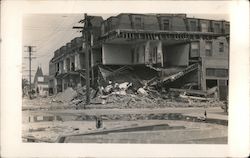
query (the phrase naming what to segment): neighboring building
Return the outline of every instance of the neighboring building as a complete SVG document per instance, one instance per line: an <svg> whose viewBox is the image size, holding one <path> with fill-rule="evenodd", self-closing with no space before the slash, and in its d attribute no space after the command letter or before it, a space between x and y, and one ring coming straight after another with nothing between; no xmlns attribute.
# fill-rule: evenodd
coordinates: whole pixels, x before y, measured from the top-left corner
<svg viewBox="0 0 250 158"><path fill-rule="evenodd" d="M38 95L47 96L48 94L48 78L50 78L46 75L43 75L42 68L38 66L34 79L34 86L35 90Z"/></svg>
<svg viewBox="0 0 250 158"><path fill-rule="evenodd" d="M82 37L76 37L64 46L54 52L54 57L50 60L49 65L49 84L50 94L61 92L65 90L68 87L76 88L77 86L81 86L85 84L85 56L84 52L85 48L83 42L84 38ZM93 29L93 40L95 40L100 36L101 26L101 22L103 21L102 17L94 17L91 21Z"/></svg>
<svg viewBox="0 0 250 158"><path fill-rule="evenodd" d="M229 44L228 40L229 34L229 22L225 21L191 18L186 17L186 14L120 14L117 16L111 17L101 23L99 27L101 32L98 38L95 38L90 58L92 74L92 83L96 83L96 79L99 78L98 67L118 66L118 70L121 66L128 65L135 68L140 67L144 67L144 69L140 69L140 73L147 73L149 68L157 71L157 72L163 80L167 78L172 74L182 72L182 75L176 79L176 85L182 85L193 82L197 85L197 89L205 91L214 86L218 87L221 99L227 98L228 80ZM60 54L57 50L51 64L56 66L56 70L60 73L66 69L70 69L70 61L74 61L74 69L81 64L80 70L84 69L84 54L75 60L71 59L67 60L65 57L61 57L61 62L55 62L58 57L64 54L70 54L67 48L61 47ZM57 85L63 85L56 88L58 92L65 88L64 82L57 79ZM79 75L78 80L72 81L76 83L83 83ZM82 42L81 40L78 45L80 46ZM76 64L78 59L80 64Z"/></svg>

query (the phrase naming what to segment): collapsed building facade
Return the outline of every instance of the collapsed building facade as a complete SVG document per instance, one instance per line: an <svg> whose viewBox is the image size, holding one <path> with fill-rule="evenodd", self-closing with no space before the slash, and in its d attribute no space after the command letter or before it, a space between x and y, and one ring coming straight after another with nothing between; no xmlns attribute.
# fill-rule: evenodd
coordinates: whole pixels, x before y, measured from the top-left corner
<svg viewBox="0 0 250 158"><path fill-rule="evenodd" d="M213 87L217 87L219 91L219 95L220 99L225 100L228 94L229 42L229 22L225 21L191 18L187 17L186 14L120 14L103 21L101 17L96 17L98 22L92 24L94 28L93 34L94 38L90 56L91 78L92 86L100 84L102 80L115 80L116 75L116 82L122 82L122 78L130 79L127 72L133 73L133 77L148 81L147 84L154 84L161 88L180 87L184 85L192 83L194 89L206 91ZM85 78L84 38L79 37L72 40L72 41L55 52L53 57L50 62L50 89L55 93L62 91L68 87L84 86ZM124 72L125 76L119 78Z"/></svg>

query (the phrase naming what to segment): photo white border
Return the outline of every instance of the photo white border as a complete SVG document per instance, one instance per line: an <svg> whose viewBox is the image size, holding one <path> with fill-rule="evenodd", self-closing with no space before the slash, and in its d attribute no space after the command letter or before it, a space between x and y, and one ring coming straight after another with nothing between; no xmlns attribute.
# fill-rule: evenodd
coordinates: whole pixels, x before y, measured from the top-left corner
<svg viewBox="0 0 250 158"><path fill-rule="evenodd" d="M242 157L248 156L250 147L249 130L249 57L249 3L246 1L151 1L82 1L78 0L58 1L31 1L9 1L5 0L1 2L1 68L1 155L4 157L99 157L225 157L229 156L234 157ZM21 105L22 52L23 47L22 42L22 17L24 14L47 13L53 13L57 14L62 13L123 13L121 12L140 13L159 13L216 14L230 14L230 25L231 29L230 40L230 59L229 104L229 138L228 145L204 145L180 144L176 145L168 144L155 145L151 144L61 144L31 143L22 143L21 135L22 131L21 124L22 120Z"/></svg>

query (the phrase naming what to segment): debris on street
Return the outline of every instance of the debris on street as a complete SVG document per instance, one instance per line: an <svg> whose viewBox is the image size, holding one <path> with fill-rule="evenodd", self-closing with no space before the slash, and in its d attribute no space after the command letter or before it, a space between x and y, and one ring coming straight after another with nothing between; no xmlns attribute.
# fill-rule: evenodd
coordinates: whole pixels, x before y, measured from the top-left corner
<svg viewBox="0 0 250 158"><path fill-rule="evenodd" d="M53 101L64 102L69 102L73 100L71 99L73 99L77 96L77 92L70 87L68 88L64 91L57 94L53 100Z"/></svg>

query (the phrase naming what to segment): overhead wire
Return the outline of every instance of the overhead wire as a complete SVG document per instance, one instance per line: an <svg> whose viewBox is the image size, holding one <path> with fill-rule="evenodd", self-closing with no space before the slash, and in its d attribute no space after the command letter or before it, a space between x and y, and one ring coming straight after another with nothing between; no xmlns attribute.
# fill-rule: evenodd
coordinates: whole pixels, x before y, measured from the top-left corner
<svg viewBox="0 0 250 158"><path fill-rule="evenodd" d="M60 28L64 26L65 22L64 20L63 22L56 26L53 30L49 35L52 37L48 38L50 39L44 42L41 40L40 39L39 45L40 45L38 49L35 51L37 52L44 48L44 45L45 47L47 43L52 40L56 37L57 37L60 32L61 34ZM50 54L45 54L44 57L46 56L50 56L52 54L48 53ZM37 56L37 58L41 58L43 56L38 55L40 56ZM59 41L61 38L58 38ZM47 35L46 37L48 37Z"/></svg>
<svg viewBox="0 0 250 158"><path fill-rule="evenodd" d="M66 35L71 37L75 34L77 34L77 32L73 32L71 29L73 28L68 28L68 31L71 31L70 34L65 33L67 34L63 34L62 38L61 36L60 39L64 39ZM41 57L50 56L50 54L43 54L38 57ZM54 45L57 45L62 42L59 40L56 42L54 42ZM69 26L73 26L76 22L74 22L74 23Z"/></svg>

